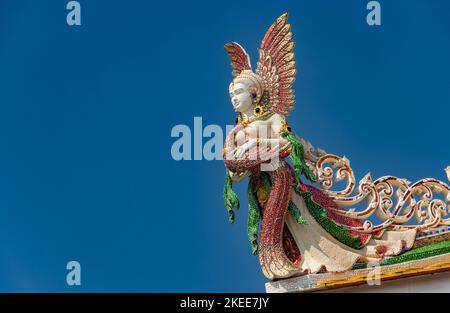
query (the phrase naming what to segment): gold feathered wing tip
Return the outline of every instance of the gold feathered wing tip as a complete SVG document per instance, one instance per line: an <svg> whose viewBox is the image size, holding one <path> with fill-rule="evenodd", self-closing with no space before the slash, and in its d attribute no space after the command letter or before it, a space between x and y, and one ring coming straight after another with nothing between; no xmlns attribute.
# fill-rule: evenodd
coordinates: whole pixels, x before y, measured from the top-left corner
<svg viewBox="0 0 450 313"><path fill-rule="evenodd" d="M251 64L249 56L242 46L235 42L231 42L224 45L224 47L228 55L231 62L232 71L233 77L237 77L243 70L251 70Z"/></svg>
<svg viewBox="0 0 450 313"><path fill-rule="evenodd" d="M259 59L257 65L256 73L264 80L264 88L268 93L270 101L270 106L273 111L279 114L287 115L294 109L294 93L292 87L295 77L296 72L295 68L293 35L291 31L291 25L287 23L288 14L284 13L272 24L266 33L259 49Z"/></svg>

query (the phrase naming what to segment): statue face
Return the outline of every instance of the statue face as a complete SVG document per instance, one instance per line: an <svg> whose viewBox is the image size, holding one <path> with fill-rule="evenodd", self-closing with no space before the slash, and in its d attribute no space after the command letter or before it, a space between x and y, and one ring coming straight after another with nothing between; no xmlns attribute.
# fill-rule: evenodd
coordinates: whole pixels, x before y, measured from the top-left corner
<svg viewBox="0 0 450 313"><path fill-rule="evenodd" d="M249 91L247 86L241 83L234 83L236 84L231 84L229 89L230 93L230 96L233 107L236 112L244 113L248 111L252 106L253 100L251 93Z"/></svg>

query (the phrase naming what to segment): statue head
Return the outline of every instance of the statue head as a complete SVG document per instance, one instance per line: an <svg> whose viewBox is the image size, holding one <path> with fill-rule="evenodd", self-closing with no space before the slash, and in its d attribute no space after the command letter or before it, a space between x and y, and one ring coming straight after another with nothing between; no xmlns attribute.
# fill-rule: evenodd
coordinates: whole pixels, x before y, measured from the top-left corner
<svg viewBox="0 0 450 313"><path fill-rule="evenodd" d="M260 102L263 90L262 79L258 75L254 73L250 70L243 70L232 82L229 87L230 98L235 111L242 113L247 112L255 105L256 105Z"/></svg>

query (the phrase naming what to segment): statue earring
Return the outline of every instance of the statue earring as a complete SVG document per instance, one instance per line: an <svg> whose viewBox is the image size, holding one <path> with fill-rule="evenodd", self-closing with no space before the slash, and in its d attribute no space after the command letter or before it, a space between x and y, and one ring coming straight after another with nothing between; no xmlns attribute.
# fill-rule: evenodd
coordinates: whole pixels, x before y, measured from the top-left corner
<svg viewBox="0 0 450 313"><path fill-rule="evenodd" d="M258 105L256 105L254 109L254 114L257 116L261 115L263 113L263 109L262 106Z"/></svg>
<svg viewBox="0 0 450 313"><path fill-rule="evenodd" d="M263 112L262 106L258 105L258 101L257 98L258 96L254 90L252 93L252 96L255 108L254 109L254 115L258 116L262 114Z"/></svg>

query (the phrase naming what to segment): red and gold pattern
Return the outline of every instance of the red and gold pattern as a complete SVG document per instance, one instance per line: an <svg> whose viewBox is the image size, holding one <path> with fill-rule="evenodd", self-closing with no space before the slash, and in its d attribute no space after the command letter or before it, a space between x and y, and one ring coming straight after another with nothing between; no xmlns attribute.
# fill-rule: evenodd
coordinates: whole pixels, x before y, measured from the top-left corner
<svg viewBox="0 0 450 313"><path fill-rule="evenodd" d="M279 114L287 116L293 110L294 102L294 94L291 86L295 79L296 70L293 51L294 49L293 35L291 31L291 25L287 23L288 14L286 12L275 21L271 26L267 32L263 40L259 50L259 60L257 65L256 74L262 78L265 84L264 89L268 91L270 99L270 103L273 111Z"/></svg>
<svg viewBox="0 0 450 313"><path fill-rule="evenodd" d="M259 259L264 275L270 279L288 276L291 272L299 270L301 258L298 248L291 249L295 243L285 224L285 219L288 205L291 199L291 189L293 182L293 178L291 170L286 166L280 166L277 170L272 173L272 190L263 212L263 217L261 225L260 240ZM289 248L289 257L286 252L285 248Z"/></svg>
<svg viewBox="0 0 450 313"><path fill-rule="evenodd" d="M224 47L228 54L231 62L232 70L233 77L237 77L242 71L251 69L251 65L249 56L242 46L235 42L229 42Z"/></svg>

